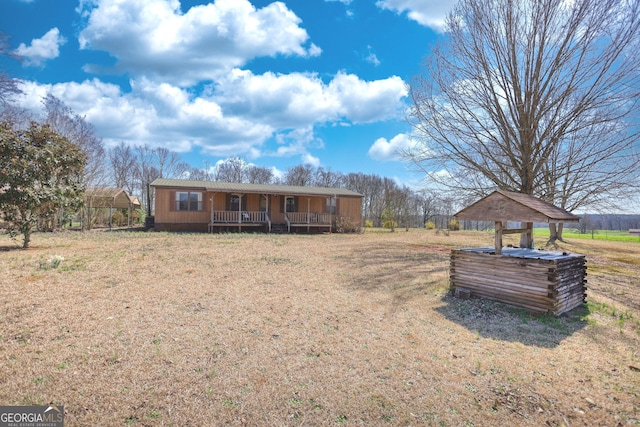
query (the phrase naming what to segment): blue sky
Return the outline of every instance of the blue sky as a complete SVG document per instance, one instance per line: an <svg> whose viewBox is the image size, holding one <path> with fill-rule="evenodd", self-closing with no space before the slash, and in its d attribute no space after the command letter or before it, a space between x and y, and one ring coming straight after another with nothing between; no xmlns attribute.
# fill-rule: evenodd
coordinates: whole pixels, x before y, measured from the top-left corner
<svg viewBox="0 0 640 427"><path fill-rule="evenodd" d="M453 2L441 0L292 0L277 2L258 0L2 0L0 4L0 30L10 36L9 47L24 58L21 63L5 57L0 58L0 67L22 81L21 105L37 112L42 98L50 92L92 123L108 148L122 141L131 145L163 146L180 153L183 160L198 168L237 154L255 165L283 170L301 163L347 173L360 172L394 178L407 185L422 178L409 171L395 151L412 143L410 127L405 123L408 82L420 69L420 64L440 35L444 19Z"/></svg>

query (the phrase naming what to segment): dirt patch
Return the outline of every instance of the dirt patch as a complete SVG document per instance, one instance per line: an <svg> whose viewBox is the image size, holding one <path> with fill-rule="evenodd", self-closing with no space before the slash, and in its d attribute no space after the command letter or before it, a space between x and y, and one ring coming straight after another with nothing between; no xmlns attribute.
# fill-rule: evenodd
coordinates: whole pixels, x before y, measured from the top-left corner
<svg viewBox="0 0 640 427"><path fill-rule="evenodd" d="M632 264L633 278L619 272L589 275L589 305L560 318L541 316L486 300L459 300L448 295L449 247L488 246L494 237L487 233L452 233L448 236L413 229L409 232L306 236L230 234L104 233L36 234L33 239L38 250L0 252L0 358L2 362L0 400L5 406L54 403L65 405L67 425L268 425L626 425L640 422L640 373L630 367L640 366L640 314L637 304L639 270ZM610 261L606 247L583 245L590 266L604 268ZM640 245L632 244L628 253L640 253ZM51 259L62 259L54 268Z"/></svg>

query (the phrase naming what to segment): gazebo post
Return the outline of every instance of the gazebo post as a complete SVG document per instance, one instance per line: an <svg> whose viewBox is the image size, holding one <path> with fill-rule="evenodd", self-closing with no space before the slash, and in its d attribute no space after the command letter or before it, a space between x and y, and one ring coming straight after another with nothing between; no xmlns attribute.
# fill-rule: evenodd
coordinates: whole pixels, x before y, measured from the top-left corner
<svg viewBox="0 0 640 427"><path fill-rule="evenodd" d="M503 242L502 238L503 234L503 225L502 221L495 221L495 253L496 255L500 255L502 250Z"/></svg>
<svg viewBox="0 0 640 427"><path fill-rule="evenodd" d="M533 222L527 222L526 225L526 234L527 244L528 242L527 248L532 249L533 249L534 245L533 236Z"/></svg>

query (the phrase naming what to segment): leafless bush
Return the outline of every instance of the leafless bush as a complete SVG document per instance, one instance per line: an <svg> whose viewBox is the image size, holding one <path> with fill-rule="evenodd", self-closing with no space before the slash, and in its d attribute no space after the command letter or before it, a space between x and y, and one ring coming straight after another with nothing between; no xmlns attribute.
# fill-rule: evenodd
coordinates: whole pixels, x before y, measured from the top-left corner
<svg viewBox="0 0 640 427"><path fill-rule="evenodd" d="M336 221L336 226L335 231L339 233L359 233L362 231L360 225L353 222L347 217L338 217Z"/></svg>

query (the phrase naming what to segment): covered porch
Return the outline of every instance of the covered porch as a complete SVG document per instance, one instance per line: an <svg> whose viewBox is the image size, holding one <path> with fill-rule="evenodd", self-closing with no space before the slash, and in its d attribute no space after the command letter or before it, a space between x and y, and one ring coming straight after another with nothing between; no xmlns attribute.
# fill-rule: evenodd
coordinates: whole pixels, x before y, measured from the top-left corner
<svg viewBox="0 0 640 427"><path fill-rule="evenodd" d="M206 195L210 205L210 219L207 231L212 232L218 230L228 229L240 231L254 229L268 232L277 231L289 233L298 230L310 231L325 229L330 232L332 227L333 215L329 210L336 205L335 196L302 196L282 194L264 194L233 192L208 191Z"/></svg>

